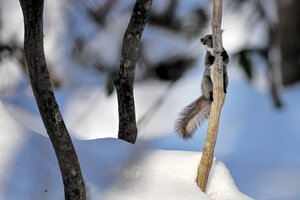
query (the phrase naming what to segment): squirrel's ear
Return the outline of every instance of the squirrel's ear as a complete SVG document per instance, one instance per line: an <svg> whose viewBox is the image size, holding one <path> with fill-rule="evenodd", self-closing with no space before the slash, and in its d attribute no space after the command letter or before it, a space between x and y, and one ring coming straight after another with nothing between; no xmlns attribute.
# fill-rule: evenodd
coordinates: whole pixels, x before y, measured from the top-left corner
<svg viewBox="0 0 300 200"><path fill-rule="evenodd" d="M225 29L223 29L221 30L221 34L222 36L225 31Z"/></svg>

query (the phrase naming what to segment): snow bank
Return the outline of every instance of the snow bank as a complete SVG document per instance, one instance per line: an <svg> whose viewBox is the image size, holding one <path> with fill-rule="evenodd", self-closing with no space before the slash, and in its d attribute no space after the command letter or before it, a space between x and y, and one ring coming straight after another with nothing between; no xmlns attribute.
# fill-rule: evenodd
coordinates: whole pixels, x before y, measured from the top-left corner
<svg viewBox="0 0 300 200"><path fill-rule="evenodd" d="M244 82L236 78L232 72L229 88L230 93L227 97L222 113L215 156L224 162L229 169L236 184L241 191L257 199L274 199L280 197L287 199L290 195L299 198L300 175L299 171L300 165L299 131L300 127L299 121L300 115L299 93L300 87L296 86L282 92L282 97L285 107L279 111L273 109L270 103L269 94L258 91ZM86 140L117 136L117 103L115 94L109 97L105 96L100 87L83 87L65 91L56 91L56 96L66 123L73 137L82 140ZM139 128L138 144L152 149L201 151L205 138L207 123L199 129L193 138L187 142L180 139L172 130L174 122L181 109L199 96L201 80L191 75L180 81L171 90L163 105L149 122ZM24 92L13 98L5 99L5 107L14 117L18 121L31 132L44 134L42 131L43 127L32 95ZM159 85L159 83L137 84L135 89L137 120L150 108L153 103L166 89L167 85ZM5 121L1 127L5 126Z"/></svg>
<svg viewBox="0 0 300 200"><path fill-rule="evenodd" d="M232 179L228 170L222 162L215 160L210 178L207 191L208 195L201 192L195 182L197 167L202 153L197 152L156 150L143 148L142 146L130 144L120 140L111 138L82 141L75 141L74 143L77 150L83 173L87 187L89 199L105 199L109 200L120 199L126 199L130 200L139 199L198 199L238 200L247 199L251 199L239 192ZM19 124L6 110L0 101L0 144L0 181L0 198L12 200L17 199L29 200L40 199L63 199L63 188L59 170L54 153L48 138L40 134L35 133Z"/></svg>
<svg viewBox="0 0 300 200"><path fill-rule="evenodd" d="M133 146L132 149L132 153L129 155L132 161L125 165L121 172L119 179L104 195L105 199L113 200L122 199L126 196L129 200L148 199L192 199L214 199L223 200L227 199L233 200L251 199L239 192L232 179L228 170L222 162L215 160L212 169L212 173L209 179L209 184L207 190L209 195L203 194L196 184L195 180L197 175L197 168L202 154L198 152L180 151L172 151L145 149ZM114 143L121 143L118 141Z"/></svg>
<svg viewBox="0 0 300 200"><path fill-rule="evenodd" d="M10 173L12 164L15 160L20 150L20 145L21 147L27 138L26 129L24 128L15 121L6 111L1 101L0 102L0 198L3 193L6 187L6 183L9 179L8 174Z"/></svg>

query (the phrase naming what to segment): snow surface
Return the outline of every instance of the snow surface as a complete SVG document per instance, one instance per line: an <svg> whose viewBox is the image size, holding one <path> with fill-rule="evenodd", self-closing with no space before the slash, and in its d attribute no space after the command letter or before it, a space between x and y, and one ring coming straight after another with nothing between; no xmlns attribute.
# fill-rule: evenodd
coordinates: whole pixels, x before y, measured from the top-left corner
<svg viewBox="0 0 300 200"><path fill-rule="evenodd" d="M193 186L195 177L191 178L189 173L194 173L200 157L199 153L202 149L205 137L206 124L198 130L192 140L186 141L181 140L173 131L174 122L180 110L198 96L200 81L194 70L172 88L168 88L168 83L155 82L137 84L135 88L137 120L143 115L157 98L168 89L169 93L162 106L147 123L140 126L137 146L132 146L114 139L100 139L98 138L117 137L117 105L115 93L111 96L107 97L100 87L84 86L77 88L56 91L56 95L64 117L66 124L74 139L84 173L91 174L92 179L99 173L99 180L90 181L89 177L85 177L92 189L92 194L102 196L109 195L120 189L125 190L119 180L127 181L126 184L139 185L134 178L158 165L163 173L153 177L153 183L158 184L156 178L170 173L165 168L165 163L156 160L164 159L180 168L179 164L185 164L185 160L171 160L172 155L178 153L178 158L183 159L187 156L194 165L186 167L185 171L178 169L175 177L168 177L161 182L168 185L178 174L187 175L186 180L190 180ZM300 175L299 120L300 116L299 91L299 85L282 92L284 106L283 110L275 110L271 104L269 94L252 87L237 75L234 69L229 69L230 81L227 98L222 113L218 139L215 151L215 156L227 165L239 189L244 193L258 199L298 199L299 195ZM6 180L12 180L8 173L3 173L4 169L13 169L12 165L19 163L26 148L30 148L27 157L32 158L38 157L29 154L36 152L48 152L46 156L37 156L48 159L51 153L53 158L51 172L56 170L56 181L49 181L49 185L56 185L60 182L58 168L54 169L56 162L36 107L32 93L28 91L24 91L14 96L3 98L3 102L1 114L1 133L9 132L10 134L1 134L1 160L2 172L5 176L0 178L3 184L3 188L15 188L16 182L8 184ZM157 188L149 186L150 182L148 175L146 179L141 179L141 185L146 185L141 190L142 195L148 191L152 195ZM225 178L229 172L219 161L214 161L222 168L220 177L230 183L233 180ZM139 151L148 152L138 163L133 161L139 157ZM31 167L44 166L45 161L36 160ZM124 173L132 178L133 182L123 178ZM108 173L105 169L119 171L115 176L113 172ZM99 159L89 155L102 155ZM24 187L18 186L16 190L22 191ZM237 187L232 184L228 184L231 189ZM31 181L30 175L23 180ZM215 198L215 193L211 192L210 197ZM119 181L109 181L113 177ZM131 193L139 194L133 191L129 191L125 193ZM31 144L31 140L37 143L36 145ZM124 159L121 163L116 159ZM175 186L173 188L179 188L185 186ZM184 90L186 95L181 95ZM127 150L117 148L119 146ZM112 167L111 162L116 163ZM134 166L138 166L136 172ZM174 181L174 185L180 184ZM175 191L169 191L172 195ZM222 191L222 197L226 197ZM218 184L218 191L221 190ZM8 116L12 120L7 120ZM157 151L152 149L161 149ZM107 152L116 152L111 154ZM55 191L59 189L61 185Z"/></svg>
<svg viewBox="0 0 300 200"><path fill-rule="evenodd" d="M200 199L207 200L212 199L221 200L234 200L251 199L239 192L228 170L222 162L215 159L210 176L206 196L196 185L195 180L198 163L202 154L198 152L180 151L156 150L145 148L139 145L133 145L118 139L110 138L102 138L104 139L89 140L83 141L75 140L74 144L78 154L83 174L87 187L88 195L88 199L105 199L109 200L126 199L134 200L141 199ZM22 199L63 199L63 188L55 156L48 138L40 134L36 133L20 124L7 112L4 105L0 101L0 113L1 133L7 133L0 135L0 158L1 162L0 173L0 195L1 199L17 200Z"/></svg>

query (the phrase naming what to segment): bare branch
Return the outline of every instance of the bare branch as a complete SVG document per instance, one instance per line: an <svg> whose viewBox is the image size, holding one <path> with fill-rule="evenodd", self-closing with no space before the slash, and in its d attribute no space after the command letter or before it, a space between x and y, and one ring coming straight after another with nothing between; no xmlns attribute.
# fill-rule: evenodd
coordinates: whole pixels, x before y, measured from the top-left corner
<svg viewBox="0 0 300 200"><path fill-rule="evenodd" d="M214 149L216 142L217 135L221 110L225 100L225 95L223 87L223 59L221 58L221 54L223 50L222 43L221 23L222 17L222 0L213 0L213 9L212 30L215 60L212 72L213 90L213 100L211 108L208 128L206 140L204 146L200 163L198 170L197 183L201 190L205 193L208 178L210 170L212 165Z"/></svg>

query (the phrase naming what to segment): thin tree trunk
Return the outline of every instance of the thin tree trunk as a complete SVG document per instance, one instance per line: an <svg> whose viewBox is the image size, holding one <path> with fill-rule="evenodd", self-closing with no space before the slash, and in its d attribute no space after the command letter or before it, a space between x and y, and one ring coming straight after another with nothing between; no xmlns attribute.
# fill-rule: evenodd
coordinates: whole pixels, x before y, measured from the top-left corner
<svg viewBox="0 0 300 200"><path fill-rule="evenodd" d="M222 43L221 25L222 17L222 0L213 0L213 17L211 27L212 25L213 44L214 48L215 60L213 67L212 73L213 89L213 97L214 101L212 102L209 121L208 129L206 139L202 153L200 164L198 169L197 184L203 192L205 192L208 178L210 170L212 165L214 149L216 142L218 129L221 110L225 100L225 95L223 87L223 61L221 55L223 50Z"/></svg>
<svg viewBox="0 0 300 200"><path fill-rule="evenodd" d="M270 93L273 101L274 106L278 109L282 107L283 104L279 95L279 88L278 90L279 81L277 81L281 78L276 74L277 70L276 61L274 58L274 53L279 45L278 42L279 35L278 32L278 27L277 25L273 25L272 22L265 17L267 21L268 32L269 38L269 46L267 54L267 78L269 85L270 89ZM259 5L261 8L261 13L263 9L260 1Z"/></svg>
<svg viewBox="0 0 300 200"><path fill-rule="evenodd" d="M53 146L57 157L64 185L65 197L66 200L85 200L86 196L84 182L76 153L70 137L63 120L51 86L46 64L43 45L43 8L44 0L20 0L24 18L25 32L25 37L24 46L26 59L29 71L30 79L33 91L43 122Z"/></svg>
<svg viewBox="0 0 300 200"><path fill-rule="evenodd" d="M270 92L273 102L274 107L278 109L282 107L282 102L279 96L278 88L278 84L276 83L276 79L275 70L272 64L271 58L268 58L267 61L267 78L270 85Z"/></svg>
<svg viewBox="0 0 300 200"><path fill-rule="evenodd" d="M119 117L119 129L118 138L126 141L131 143L135 143L137 136L137 128L136 121L134 100L133 91L134 80L135 74L135 68L138 56L140 40L145 26L147 17L149 13L152 2L152 0L137 0L134 6L131 18L123 39L122 52L121 56L120 67L118 75L115 81L115 85L117 92L118 101Z"/></svg>
<svg viewBox="0 0 300 200"><path fill-rule="evenodd" d="M265 9L264 9L262 1L257 1L256 4L256 9L257 9L261 19L263 19L264 24L266 28L268 35L268 48L267 46L263 53L264 54L266 55L267 72L266 74L270 89L270 92L275 108L281 108L282 106L282 102L279 95L278 82L279 84L279 77L275 75L277 75L277 67L276 65L277 61L277 57L275 52L279 45L278 42L279 37L278 30L278 26L270 19L269 19Z"/></svg>
<svg viewBox="0 0 300 200"><path fill-rule="evenodd" d="M300 36L299 38L300 32L300 19L299 15L300 11L300 0L277 0L277 4L279 17L279 34L280 38L281 60L281 68L282 82L283 86L288 86L300 80Z"/></svg>
<svg viewBox="0 0 300 200"><path fill-rule="evenodd" d="M276 47L276 41L274 37L276 37L274 32L272 28L272 30L270 30L269 38L270 36L269 43L270 48L268 49L267 56L267 79L269 84L271 97L272 97L274 107L278 109L282 107L283 104L279 95L278 87L278 83L277 79L279 79L277 75L276 77L276 70L274 60L274 58L272 58L272 54Z"/></svg>

